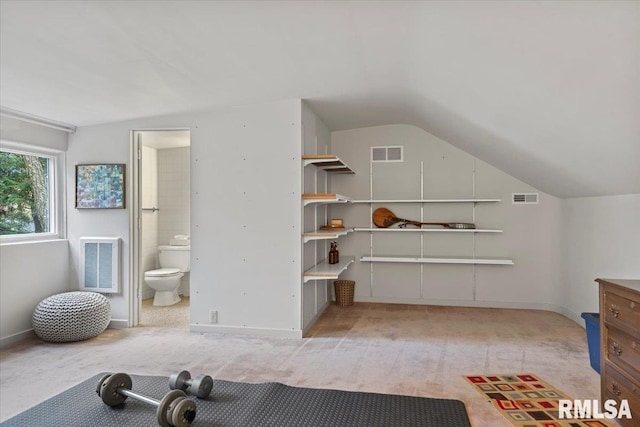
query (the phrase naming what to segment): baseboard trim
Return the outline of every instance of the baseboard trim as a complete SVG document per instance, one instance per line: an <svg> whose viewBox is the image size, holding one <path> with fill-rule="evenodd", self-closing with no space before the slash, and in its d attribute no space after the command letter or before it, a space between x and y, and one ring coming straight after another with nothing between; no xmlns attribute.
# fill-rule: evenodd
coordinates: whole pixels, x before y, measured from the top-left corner
<svg viewBox="0 0 640 427"><path fill-rule="evenodd" d="M0 338L0 349L4 349L16 343L37 337L33 329L29 329L6 337Z"/></svg>
<svg viewBox="0 0 640 427"><path fill-rule="evenodd" d="M559 310L553 310L560 314L561 314L573 321L583 328L587 329L586 328L586 325L584 320L581 316L566 308L561 306L559 306Z"/></svg>
<svg viewBox="0 0 640 427"><path fill-rule="evenodd" d="M33 329L29 329L6 337L0 338L0 349L4 349L16 343L37 337ZM129 327L128 321L125 319L111 319L108 328L113 329L125 329Z"/></svg>
<svg viewBox="0 0 640 427"><path fill-rule="evenodd" d="M551 311L562 315L575 322L584 328L585 327L581 317L565 307L554 304L546 303L540 303L505 301L475 301L447 299L429 299L370 297L360 297L356 296L353 301L357 302L380 303L403 304L426 305L447 306L510 309L522 309Z"/></svg>
<svg viewBox="0 0 640 427"><path fill-rule="evenodd" d="M109 324L108 327L110 329L125 329L129 328L129 324L128 320L124 319L111 319Z"/></svg>
<svg viewBox="0 0 640 427"><path fill-rule="evenodd" d="M285 338L302 338L302 331L293 329L289 330L265 328L243 327L216 325L190 324L190 332L209 333L213 333L232 334L254 336L263 336Z"/></svg>

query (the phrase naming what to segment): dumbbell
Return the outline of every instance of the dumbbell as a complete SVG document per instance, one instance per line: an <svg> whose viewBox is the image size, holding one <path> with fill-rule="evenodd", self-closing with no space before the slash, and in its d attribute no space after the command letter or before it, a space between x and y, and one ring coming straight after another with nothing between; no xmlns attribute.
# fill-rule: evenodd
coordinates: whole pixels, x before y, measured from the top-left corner
<svg viewBox="0 0 640 427"><path fill-rule="evenodd" d="M192 380L189 372L184 370L179 372L176 372L170 376L169 383L169 388L173 390L182 390L189 394L197 396L199 398L205 398L210 395L213 385L213 380L211 376L207 375L198 375Z"/></svg>
<svg viewBox="0 0 640 427"><path fill-rule="evenodd" d="M131 377L125 373L106 374L101 378L97 386L96 391L106 405L111 406L116 406L122 403L129 397L151 405L157 407L156 415L159 425L163 427L186 427L190 426L196 416L196 407L195 402L188 398L184 392L179 390L172 390L159 400L131 391L132 385Z"/></svg>

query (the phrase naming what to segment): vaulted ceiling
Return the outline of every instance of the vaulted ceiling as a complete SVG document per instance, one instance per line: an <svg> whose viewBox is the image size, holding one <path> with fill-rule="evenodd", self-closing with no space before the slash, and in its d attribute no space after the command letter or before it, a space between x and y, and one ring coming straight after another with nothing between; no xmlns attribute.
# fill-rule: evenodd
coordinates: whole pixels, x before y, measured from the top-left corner
<svg viewBox="0 0 640 427"><path fill-rule="evenodd" d="M414 124L475 156L548 193L563 197L640 193L640 1L434 1L318 2L128 1L0 1L0 106L80 126L193 110L293 98L305 98L332 130L396 123Z"/></svg>

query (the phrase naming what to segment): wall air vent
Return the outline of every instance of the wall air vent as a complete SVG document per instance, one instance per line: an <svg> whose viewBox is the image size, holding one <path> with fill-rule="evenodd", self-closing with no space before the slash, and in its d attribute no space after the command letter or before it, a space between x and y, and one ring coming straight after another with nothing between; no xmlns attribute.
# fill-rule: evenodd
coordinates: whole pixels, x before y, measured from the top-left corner
<svg viewBox="0 0 640 427"><path fill-rule="evenodd" d="M512 193L512 204L539 204L539 193Z"/></svg>
<svg viewBox="0 0 640 427"><path fill-rule="evenodd" d="M384 147L371 147L371 162L403 162L403 146L388 146Z"/></svg>
<svg viewBox="0 0 640 427"><path fill-rule="evenodd" d="M102 293L117 293L119 290L119 283L120 273L119 269L120 253L120 238L84 237L80 238L81 254L80 266L81 271L80 284L80 290L97 292Z"/></svg>

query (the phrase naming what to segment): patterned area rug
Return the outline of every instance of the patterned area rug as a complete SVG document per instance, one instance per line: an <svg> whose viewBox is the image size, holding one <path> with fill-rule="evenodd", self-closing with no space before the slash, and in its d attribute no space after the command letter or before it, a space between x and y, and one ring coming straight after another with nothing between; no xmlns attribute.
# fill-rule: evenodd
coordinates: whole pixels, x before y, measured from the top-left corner
<svg viewBox="0 0 640 427"><path fill-rule="evenodd" d="M507 375L477 375L465 376L466 380L478 391L485 396L502 415L515 426L522 427L607 427L612 425L603 420L589 419L567 419L559 420L558 401L562 399L574 400L554 387L532 374L509 374Z"/></svg>

